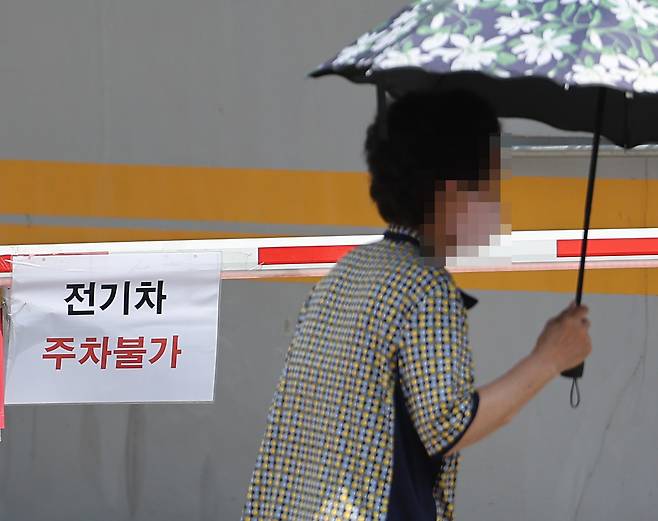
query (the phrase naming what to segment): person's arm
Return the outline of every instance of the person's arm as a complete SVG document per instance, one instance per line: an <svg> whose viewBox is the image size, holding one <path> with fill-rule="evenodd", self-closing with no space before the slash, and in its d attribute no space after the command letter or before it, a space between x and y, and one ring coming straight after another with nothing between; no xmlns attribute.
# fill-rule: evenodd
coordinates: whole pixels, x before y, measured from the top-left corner
<svg viewBox="0 0 658 521"><path fill-rule="evenodd" d="M590 325L587 315L589 309L585 306L577 306L573 303L557 316L548 321L532 352L521 360L505 374L489 384L478 389L480 404L475 416L461 438L445 455L450 455L477 442L509 422L544 386L563 371L578 365L591 353L591 340L588 333Z"/></svg>
<svg viewBox="0 0 658 521"><path fill-rule="evenodd" d="M479 406L476 414L470 425L456 445L446 452L446 457L468 446L478 442L508 423L538 392L558 374L553 365L546 362L534 353L522 359L506 373L492 382L477 389L479 396Z"/></svg>

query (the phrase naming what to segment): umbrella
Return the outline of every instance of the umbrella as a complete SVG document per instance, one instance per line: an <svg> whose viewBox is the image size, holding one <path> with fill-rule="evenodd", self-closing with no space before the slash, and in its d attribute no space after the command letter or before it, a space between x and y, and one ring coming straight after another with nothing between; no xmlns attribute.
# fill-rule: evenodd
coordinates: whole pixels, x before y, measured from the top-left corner
<svg viewBox="0 0 658 521"><path fill-rule="evenodd" d="M591 132L593 138L585 204L584 227L575 302L581 303L587 242L598 153L601 136L624 148L658 142L658 62L658 0L419 0L403 9L385 23L364 35L311 73L313 77L335 74L356 82L376 85L379 111L383 108L388 94L395 98L412 91L467 89L487 99L500 117L517 117L538 120L560 129ZM584 363L560 374L572 379L571 406L576 408L580 401L577 379L583 377ZM574 404L574 388L578 399Z"/></svg>

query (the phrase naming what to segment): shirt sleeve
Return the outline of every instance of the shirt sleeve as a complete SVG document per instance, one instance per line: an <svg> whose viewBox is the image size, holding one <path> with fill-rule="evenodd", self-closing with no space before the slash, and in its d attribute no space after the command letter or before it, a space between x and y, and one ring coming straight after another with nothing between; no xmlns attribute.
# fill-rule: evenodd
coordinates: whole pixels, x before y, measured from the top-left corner
<svg viewBox="0 0 658 521"><path fill-rule="evenodd" d="M475 416L479 403L479 396L473 385L471 353L465 338L466 331L463 304L453 283L444 277L440 277L418 302L406 320L401 336L402 340L398 353L398 363L400 382L406 405L417 432L430 457L443 457L463 436Z"/></svg>

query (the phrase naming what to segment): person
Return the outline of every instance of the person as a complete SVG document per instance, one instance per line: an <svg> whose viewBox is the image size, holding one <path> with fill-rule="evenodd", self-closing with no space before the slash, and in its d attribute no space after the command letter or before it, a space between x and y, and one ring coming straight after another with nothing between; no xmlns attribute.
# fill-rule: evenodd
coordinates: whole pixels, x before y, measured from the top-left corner
<svg viewBox="0 0 658 521"><path fill-rule="evenodd" d="M301 310L270 409L242 515L243 520L273 520L446 521L454 519L454 498L461 451L505 426L553 378L583 361L590 353L588 307L572 304L547 322L532 350L503 375L484 386L474 387L474 363L468 340L468 310L477 300L459 289L445 266L447 259L486 241L500 229L500 125L494 112L482 99L466 91L437 94L425 93L408 94L393 102L368 128L365 149L371 179L370 194L387 225L383 240L357 247L344 256L310 291Z"/></svg>

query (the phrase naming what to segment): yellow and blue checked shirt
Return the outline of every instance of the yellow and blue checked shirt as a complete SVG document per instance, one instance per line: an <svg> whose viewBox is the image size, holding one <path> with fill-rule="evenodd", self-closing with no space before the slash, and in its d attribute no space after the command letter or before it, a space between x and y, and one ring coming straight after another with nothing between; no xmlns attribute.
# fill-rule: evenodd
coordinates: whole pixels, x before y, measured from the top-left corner
<svg viewBox="0 0 658 521"><path fill-rule="evenodd" d="M436 509L436 520L453 520L455 489L460 453L443 456L461 438L476 414L479 397L474 387L472 354L468 345L466 306L452 276L443 268L430 265L412 242L386 239L350 250L314 287L302 307L270 410L242 516L243 520L333 521L337 520L386 521L393 478L396 388L400 389L408 416L430 460L440 461L431 490ZM386 233L419 238L414 230L391 224Z"/></svg>

